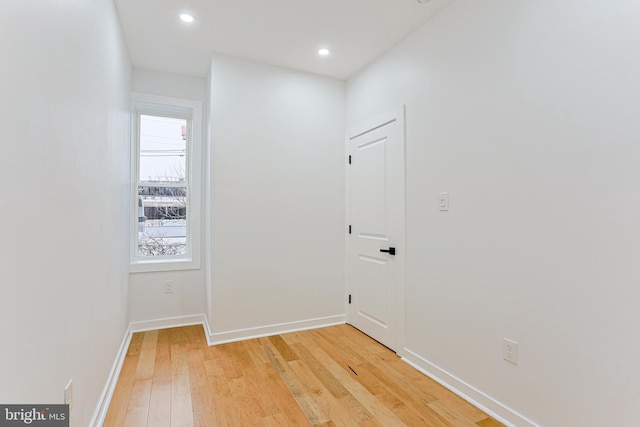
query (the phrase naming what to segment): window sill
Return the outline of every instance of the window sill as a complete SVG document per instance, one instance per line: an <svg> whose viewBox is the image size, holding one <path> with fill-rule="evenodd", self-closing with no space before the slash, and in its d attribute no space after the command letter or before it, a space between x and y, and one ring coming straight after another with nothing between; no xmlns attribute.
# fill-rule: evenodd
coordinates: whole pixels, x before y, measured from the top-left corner
<svg viewBox="0 0 640 427"><path fill-rule="evenodd" d="M145 260L138 260L130 262L129 273L161 272L166 271L193 270L200 269L200 263L190 258L186 258L184 259L167 259Z"/></svg>

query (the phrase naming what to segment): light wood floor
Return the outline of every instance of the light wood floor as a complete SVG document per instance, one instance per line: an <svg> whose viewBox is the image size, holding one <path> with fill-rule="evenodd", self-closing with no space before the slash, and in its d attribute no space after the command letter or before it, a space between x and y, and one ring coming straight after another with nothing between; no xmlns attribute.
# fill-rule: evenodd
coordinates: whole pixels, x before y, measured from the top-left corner
<svg viewBox="0 0 640 427"><path fill-rule="evenodd" d="M348 325L331 327L208 347L201 325L134 334L117 385L104 426L180 426L338 426L473 426L492 427L502 425L402 361L391 351Z"/></svg>

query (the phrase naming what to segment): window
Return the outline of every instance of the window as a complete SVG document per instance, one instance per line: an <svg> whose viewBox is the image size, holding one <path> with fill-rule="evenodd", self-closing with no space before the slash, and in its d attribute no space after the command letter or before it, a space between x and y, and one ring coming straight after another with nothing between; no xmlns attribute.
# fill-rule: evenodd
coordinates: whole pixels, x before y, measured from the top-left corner
<svg viewBox="0 0 640 427"><path fill-rule="evenodd" d="M131 271L154 271L199 268L200 241L199 237L200 209L200 163L194 159L200 159L201 107L198 102L134 94L132 167L134 207L132 224Z"/></svg>

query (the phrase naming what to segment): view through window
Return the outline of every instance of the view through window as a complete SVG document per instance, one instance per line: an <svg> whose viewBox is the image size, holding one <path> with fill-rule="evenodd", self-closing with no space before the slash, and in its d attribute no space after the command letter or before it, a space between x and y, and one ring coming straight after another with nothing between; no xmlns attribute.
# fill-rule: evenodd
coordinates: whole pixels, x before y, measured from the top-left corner
<svg viewBox="0 0 640 427"><path fill-rule="evenodd" d="M188 131L190 123L188 119L148 114L139 114L139 147L137 181L138 208L137 245L137 258L154 257L176 257L188 255L188 226L187 221L189 181L188 176Z"/></svg>

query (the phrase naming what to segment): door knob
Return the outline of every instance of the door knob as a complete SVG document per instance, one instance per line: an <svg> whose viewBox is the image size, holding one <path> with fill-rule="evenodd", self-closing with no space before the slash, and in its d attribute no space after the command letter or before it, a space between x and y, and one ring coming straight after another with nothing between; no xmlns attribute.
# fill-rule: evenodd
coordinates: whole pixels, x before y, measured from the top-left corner
<svg viewBox="0 0 640 427"><path fill-rule="evenodd" d="M389 249L380 249L380 252L387 253L389 253L391 255L396 255L396 248L392 247L389 247Z"/></svg>

